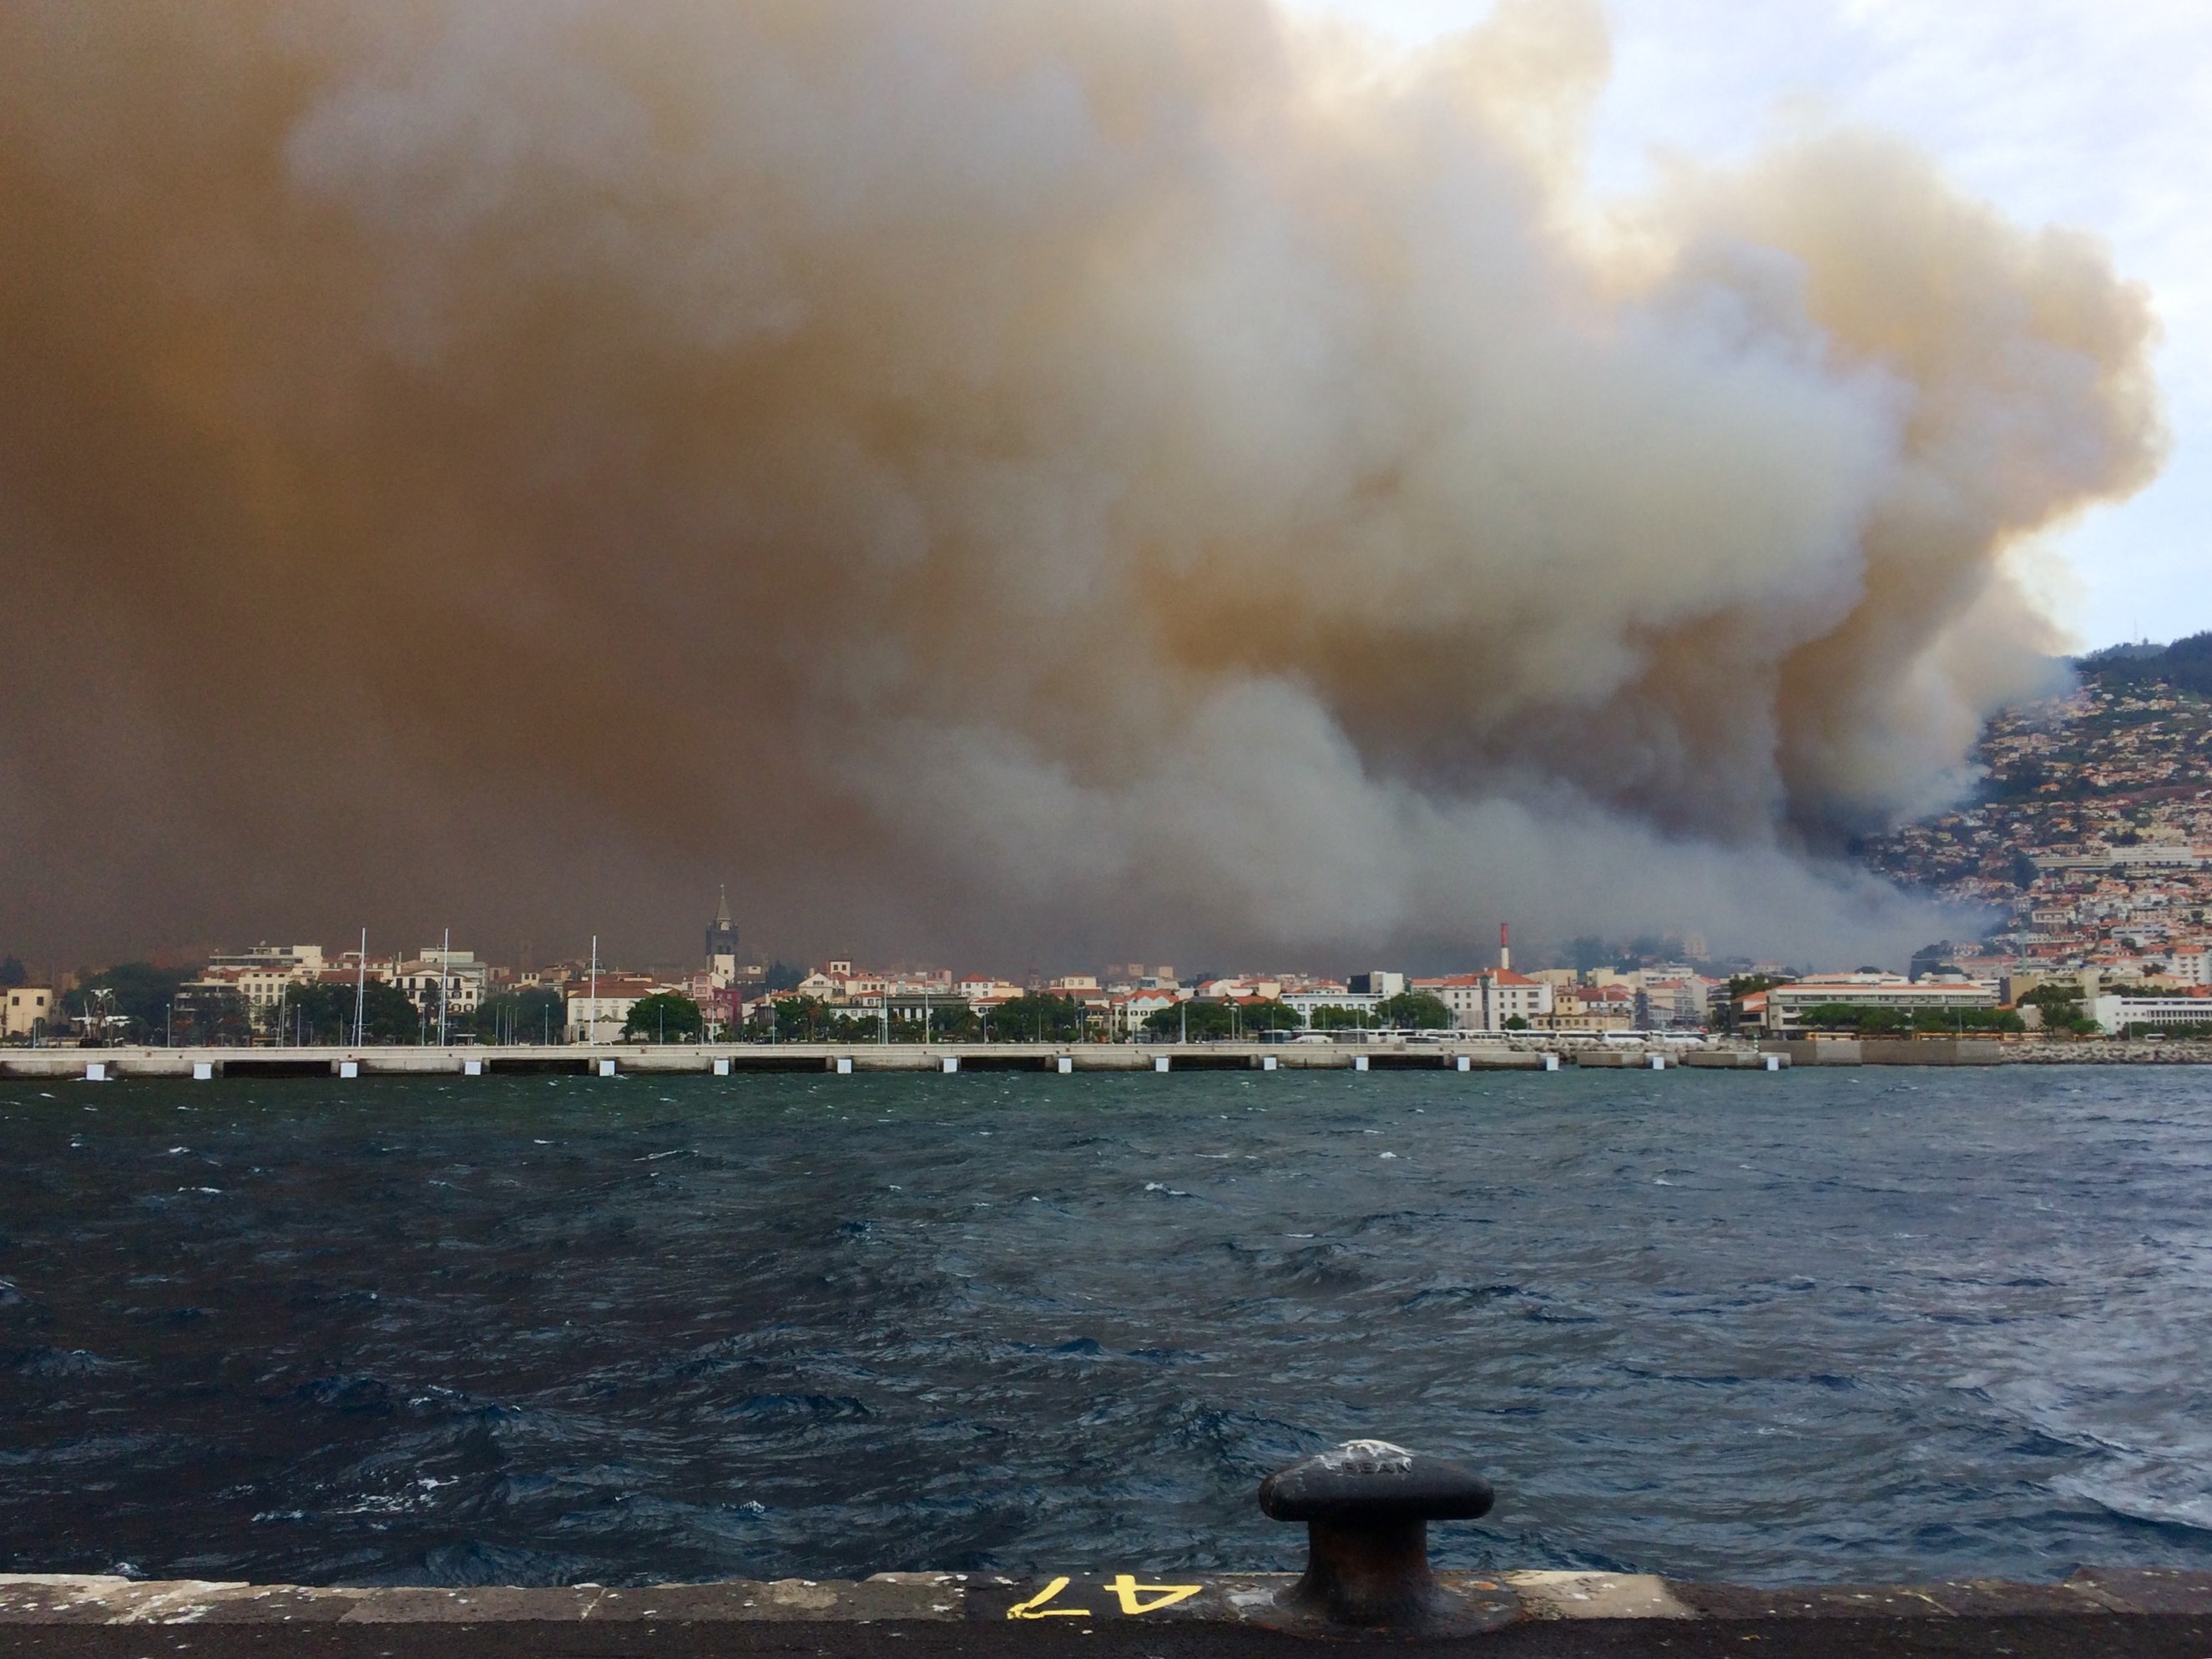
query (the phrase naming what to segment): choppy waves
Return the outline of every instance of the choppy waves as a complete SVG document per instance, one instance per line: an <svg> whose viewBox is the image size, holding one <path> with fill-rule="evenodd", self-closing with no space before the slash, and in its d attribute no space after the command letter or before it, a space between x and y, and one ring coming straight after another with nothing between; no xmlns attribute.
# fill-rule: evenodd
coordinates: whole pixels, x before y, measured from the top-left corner
<svg viewBox="0 0 2212 1659"><path fill-rule="evenodd" d="M1439 1528L1437 1554L1456 1564L1623 1567L1756 1579L2062 1576L2079 1561L2212 1565L2212 1092L2185 1071L1873 1074L884 1078L137 1085L55 1093L1 1085L0 1568L361 1583L624 1582L944 1567L1294 1565L1303 1540L1258 1516L1251 1489L1268 1469L1340 1437L1371 1434L1460 1453L1495 1474L1502 1502L1485 1523Z"/></svg>

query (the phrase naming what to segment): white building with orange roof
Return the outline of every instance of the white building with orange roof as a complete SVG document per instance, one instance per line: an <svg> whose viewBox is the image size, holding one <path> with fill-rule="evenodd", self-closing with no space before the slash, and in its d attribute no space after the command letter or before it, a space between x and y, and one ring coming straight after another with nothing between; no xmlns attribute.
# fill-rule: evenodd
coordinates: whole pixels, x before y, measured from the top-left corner
<svg viewBox="0 0 2212 1659"><path fill-rule="evenodd" d="M1550 982L1525 975L1506 967L1471 973L1414 980L1412 988L1437 997L1452 1013L1454 1029L1496 1031L1516 1028L1507 1023L1517 1019L1525 1026L1553 1012L1555 988Z"/></svg>

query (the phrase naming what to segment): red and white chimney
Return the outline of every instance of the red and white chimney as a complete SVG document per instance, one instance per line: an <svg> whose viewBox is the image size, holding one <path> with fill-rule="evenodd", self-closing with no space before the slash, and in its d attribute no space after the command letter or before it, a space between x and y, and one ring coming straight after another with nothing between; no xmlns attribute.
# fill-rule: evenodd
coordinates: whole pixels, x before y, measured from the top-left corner
<svg viewBox="0 0 2212 1659"><path fill-rule="evenodd" d="M1510 970L1510 924L1501 921L1500 930L1499 968L1501 972Z"/></svg>

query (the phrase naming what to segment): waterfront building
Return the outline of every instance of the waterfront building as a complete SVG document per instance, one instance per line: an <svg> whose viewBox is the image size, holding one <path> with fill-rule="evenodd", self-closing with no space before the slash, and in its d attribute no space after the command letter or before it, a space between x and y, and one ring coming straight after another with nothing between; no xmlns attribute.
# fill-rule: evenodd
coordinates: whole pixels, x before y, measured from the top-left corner
<svg viewBox="0 0 2212 1659"><path fill-rule="evenodd" d="M198 977L179 988L186 1002L198 996L235 994L252 1016L260 1020L274 1019L294 986L319 980L330 967L320 945L271 945L264 941L244 951L211 954Z"/></svg>
<svg viewBox="0 0 2212 1659"><path fill-rule="evenodd" d="M738 998L729 984L721 981L718 970L709 969L682 976L667 988L691 1000L700 1009L708 1037L713 1041L720 1032L729 1030L737 1023Z"/></svg>
<svg viewBox="0 0 2212 1659"><path fill-rule="evenodd" d="M1129 1035L1139 1030L1149 1018L1163 1010L1174 1008L1185 997L1178 991L1152 988L1109 994L1106 1006L1110 1027L1116 1035Z"/></svg>
<svg viewBox="0 0 2212 1659"><path fill-rule="evenodd" d="M1841 1005L1887 1010L1910 1016L1929 1011L1942 1012L1996 1007L1997 990L1992 984L1963 978L1933 978L1913 981L1899 975L1870 970L1811 976L1769 988L1765 994L1764 1012L1765 1029L1780 1036L1802 1030L1805 1014L1816 1006Z"/></svg>
<svg viewBox="0 0 2212 1659"><path fill-rule="evenodd" d="M2178 1027L2212 1027L2212 994L2143 998L2112 995L2095 997L2086 1003L2087 1014L2109 1035L2124 1035L2131 1027L2145 1027L2154 1031Z"/></svg>
<svg viewBox="0 0 2212 1659"><path fill-rule="evenodd" d="M1354 988L1377 979L1396 979L1402 989L1403 975L1357 975L1351 984L1322 983L1285 992L1279 1000L1310 1026L1316 1012L1324 1008L1354 1012L1371 1019L1384 995L1372 990Z"/></svg>
<svg viewBox="0 0 2212 1659"><path fill-rule="evenodd" d="M1647 970L1635 994L1635 1018L1638 1029L1661 1030L1702 1027L1707 1023L1711 994L1715 984L1698 976L1662 977Z"/></svg>
<svg viewBox="0 0 2212 1659"><path fill-rule="evenodd" d="M33 1039L44 1037L52 1020L54 994L51 988L8 987L0 1003L0 1037Z"/></svg>
<svg viewBox="0 0 2212 1659"><path fill-rule="evenodd" d="M1086 1012L1109 1011L1113 994L1101 986L1096 975L1066 975L1054 977L1044 987L1042 994L1070 1001Z"/></svg>
<svg viewBox="0 0 2212 1659"><path fill-rule="evenodd" d="M264 941L242 952L212 954L204 967L210 974L230 973L265 975L287 975L303 980L320 973L325 966L325 952L319 945L271 945Z"/></svg>
<svg viewBox="0 0 2212 1659"><path fill-rule="evenodd" d="M571 985L566 1000L567 1018L563 1030L569 1042L613 1042L620 1040L624 1024L635 1003L663 987L647 976L601 972L595 989L588 983L580 987Z"/></svg>
<svg viewBox="0 0 2212 1659"><path fill-rule="evenodd" d="M1631 987L1621 983L1573 985L1555 989L1551 1011L1531 1020L1534 1028L1545 1031L1594 1034L1636 1029L1637 994Z"/></svg>
<svg viewBox="0 0 2212 1659"><path fill-rule="evenodd" d="M398 963L390 978L422 1013L434 1018L442 1006L453 1018L471 1013L483 1000L490 979L490 965L476 958L472 952L439 946L425 946L415 958Z"/></svg>
<svg viewBox="0 0 2212 1659"><path fill-rule="evenodd" d="M1279 978L1237 975L1221 977L1202 982L1195 988L1194 1000L1247 1004L1255 1001L1275 1001L1282 997L1285 988L1284 981Z"/></svg>
<svg viewBox="0 0 2212 1659"><path fill-rule="evenodd" d="M1553 1013L1557 987L1550 982L1504 967L1468 974L1414 979L1411 988L1434 996L1451 1012L1453 1029L1493 1031L1534 1027L1539 1018ZM1519 1027L1508 1024L1514 1019L1522 1022Z"/></svg>
<svg viewBox="0 0 2212 1659"><path fill-rule="evenodd" d="M849 960L837 959L808 975L797 988L800 994L834 1006L879 999L888 988L888 981L880 975L856 970Z"/></svg>

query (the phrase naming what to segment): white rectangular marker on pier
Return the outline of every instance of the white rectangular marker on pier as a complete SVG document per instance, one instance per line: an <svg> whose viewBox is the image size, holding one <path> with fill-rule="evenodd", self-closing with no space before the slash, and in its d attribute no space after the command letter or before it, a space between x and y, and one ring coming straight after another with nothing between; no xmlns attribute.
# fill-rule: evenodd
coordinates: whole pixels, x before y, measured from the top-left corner
<svg viewBox="0 0 2212 1659"><path fill-rule="evenodd" d="M465 1059L463 1064L464 1076L474 1078L483 1075L483 1063L481 1059Z"/></svg>
<svg viewBox="0 0 2212 1659"><path fill-rule="evenodd" d="M339 1062L337 1076L343 1080L356 1079L359 1076L359 1063L355 1060L343 1060Z"/></svg>
<svg viewBox="0 0 2212 1659"><path fill-rule="evenodd" d="M1649 1057L1649 1069L1658 1070L1665 1069L1666 1062L1664 1055L1654 1054Z"/></svg>
<svg viewBox="0 0 2212 1659"><path fill-rule="evenodd" d="M1168 1073L1170 1068L1170 1057L1164 1055L1154 1056L1153 1067L1156 1073Z"/></svg>
<svg viewBox="0 0 2212 1659"><path fill-rule="evenodd" d="M1462 1054L1455 1057L1455 1071L1465 1073L1471 1071L1471 1056Z"/></svg>
<svg viewBox="0 0 2212 1659"><path fill-rule="evenodd" d="M853 1071L853 1059L849 1056L837 1056L835 1060L834 1069L836 1075L850 1075Z"/></svg>
<svg viewBox="0 0 2212 1659"><path fill-rule="evenodd" d="M1781 1068L1781 1056L1773 1054L1764 1055L1764 1069L1769 1072L1778 1072Z"/></svg>
<svg viewBox="0 0 2212 1659"><path fill-rule="evenodd" d="M107 1080L106 1066L104 1062L94 1061L87 1064L83 1079L88 1082L103 1082Z"/></svg>
<svg viewBox="0 0 2212 1659"><path fill-rule="evenodd" d="M611 1078L617 1075L617 1062L611 1059L604 1059L597 1061L597 1075L602 1078Z"/></svg>
<svg viewBox="0 0 2212 1659"><path fill-rule="evenodd" d="M1370 1070L1369 1057L1363 1054L1355 1056L1353 1061L1353 1069L1358 1072L1364 1073Z"/></svg>
<svg viewBox="0 0 2212 1659"><path fill-rule="evenodd" d="M212 1062L197 1061L192 1063L191 1074L193 1080L202 1081L213 1080L214 1070Z"/></svg>
<svg viewBox="0 0 2212 1659"><path fill-rule="evenodd" d="M1061 1055L1056 1057L1055 1069L1058 1073L1063 1075L1071 1074L1073 1070L1073 1056Z"/></svg>
<svg viewBox="0 0 2212 1659"><path fill-rule="evenodd" d="M1547 1072L1557 1072L1560 1066L1559 1056L1555 1054L1547 1053L1543 1057L1542 1069Z"/></svg>
<svg viewBox="0 0 2212 1659"><path fill-rule="evenodd" d="M957 1056L945 1056L942 1060L942 1071L945 1073L954 1073L959 1070L959 1060Z"/></svg>
<svg viewBox="0 0 2212 1659"><path fill-rule="evenodd" d="M1261 1057L1261 1070L1268 1072L1275 1071L1278 1067L1278 1057L1273 1055L1266 1055Z"/></svg>
<svg viewBox="0 0 2212 1659"><path fill-rule="evenodd" d="M714 1059L712 1062L712 1074L720 1077L726 1077L731 1074L731 1060L726 1057Z"/></svg>

